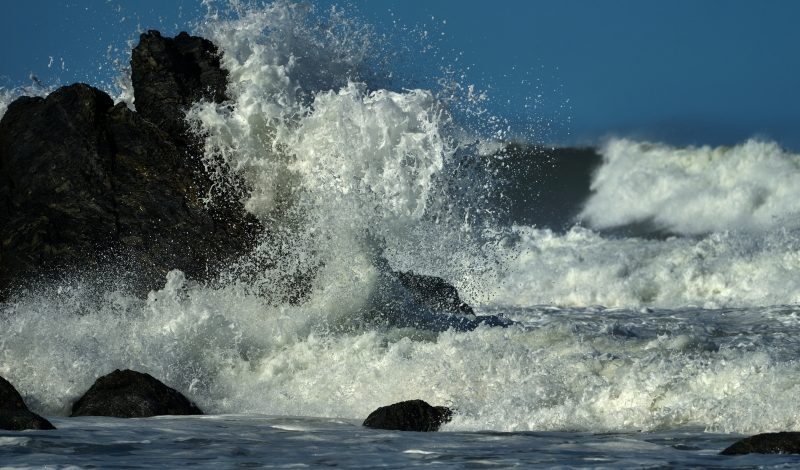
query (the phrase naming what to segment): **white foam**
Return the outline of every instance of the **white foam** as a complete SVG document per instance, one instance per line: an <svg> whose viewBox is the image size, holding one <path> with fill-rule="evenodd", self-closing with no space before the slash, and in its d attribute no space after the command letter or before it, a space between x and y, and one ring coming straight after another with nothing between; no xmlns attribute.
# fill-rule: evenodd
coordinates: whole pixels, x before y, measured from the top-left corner
<svg viewBox="0 0 800 470"><path fill-rule="evenodd" d="M351 293L341 280L362 279L371 268L369 256L375 241L386 245L384 252L396 267L414 256L427 264L430 252L441 254L436 271L455 279L467 264L472 266L481 242L474 243L475 211L454 215L457 201L449 198L447 180L455 172L458 144L446 106L430 91L417 89L396 91L370 88L368 59L381 53L373 49L371 30L334 9L320 19L312 7L281 1L260 8L246 9L232 19L209 21L203 31L221 48L223 66L229 71L228 103L199 103L190 110L187 118L205 139L205 160L209 169L220 174L220 187L224 186L223 169L229 168L246 181L249 191L244 206L278 234L289 232L280 241L310 265L325 265L317 281L317 292L336 297L336 285ZM429 266L403 266L433 273ZM476 152L458 158L479 158ZM462 170L459 177L470 183L468 176Z"/></svg>
<svg viewBox="0 0 800 470"><path fill-rule="evenodd" d="M143 301L109 293L101 299L78 286L45 296L38 294L15 298L12 315L2 314L1 374L17 386L33 409L46 414L67 414L71 403L102 373L128 367L150 373L187 394L209 413L239 413L294 416L324 416L358 420L387 403L417 398L456 409L455 419L444 430L541 430L629 431L698 426L721 432L751 432L771 430L797 430L797 364L792 343L781 338L798 334L797 308L759 309L741 312L678 310L641 315L638 311L593 309L549 310L524 309L509 313L525 325L432 335L408 330L336 330L310 307L270 307L260 298L230 287L216 290L193 285L174 272L164 288Z"/></svg>
<svg viewBox="0 0 800 470"><path fill-rule="evenodd" d="M509 256L509 268L490 303L519 306L535 305L633 307L650 306L672 308L694 305L710 308L792 304L800 302L800 279L795 275L800 269L800 245L796 230L780 230L755 236L747 233L717 233L698 239L674 237L664 240L606 237L590 230L576 227L564 234L527 227L515 227L519 241L509 249L515 256Z"/></svg>
<svg viewBox="0 0 800 470"><path fill-rule="evenodd" d="M798 227L800 211L800 156L781 149L776 143L751 140L733 147L700 147L676 148L661 144L616 139L609 142L603 149L604 162L597 172L592 183L593 193L580 216L596 228L607 228L641 222L652 222L659 228L682 234L698 234L731 230L761 231L785 226Z"/></svg>

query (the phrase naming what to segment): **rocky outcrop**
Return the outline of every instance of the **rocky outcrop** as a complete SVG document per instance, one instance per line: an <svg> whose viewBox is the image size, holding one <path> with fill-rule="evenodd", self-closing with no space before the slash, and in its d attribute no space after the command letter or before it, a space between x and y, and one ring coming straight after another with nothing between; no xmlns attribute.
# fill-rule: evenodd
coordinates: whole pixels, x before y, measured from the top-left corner
<svg viewBox="0 0 800 470"><path fill-rule="evenodd" d="M184 117L187 109L194 103L203 99L219 103L224 101L227 84L227 72L221 66L216 46L206 39L182 32L174 38L164 38L158 31L150 30L140 36L140 44L132 51L131 66L131 74L136 110L141 116L169 134L174 142L187 142L187 129Z"/></svg>
<svg viewBox="0 0 800 470"><path fill-rule="evenodd" d="M60 88L45 98L22 97L11 104L0 122L0 300L10 284L38 277L48 277L68 269L94 269L107 263L135 274L134 286L144 291L160 286L168 270L181 269L191 278L206 278L228 259L245 251L258 237L261 225L245 212L237 197L208 207L204 200L213 184L200 165L195 153L198 146L185 131L184 109L198 98L222 100L226 77L210 41L182 34L173 40L152 32L142 35L142 43L134 49L132 64L138 113L114 103L106 93L82 83Z"/></svg>
<svg viewBox="0 0 800 470"><path fill-rule="evenodd" d="M0 301L9 291L9 286L81 271L93 272L105 267L126 275L128 284L141 294L162 286L167 272L177 268L194 280L212 279L222 266L248 252L256 242L269 244L275 249L258 251L266 255L249 256L246 270L227 270L236 280L280 266L297 264L283 248L285 240L272 237L254 217L246 213L240 201L246 190L242 181L228 174L213 182L200 163L200 138L187 131L185 111L197 100L224 102L228 74L222 69L216 47L210 41L183 33L167 39L154 30L141 35L131 60L136 112L112 101L106 93L82 83L60 88L45 98L22 97L10 105L0 124ZM401 295L378 300L379 311L369 316L397 326L472 329L481 324L506 325L510 323L499 317L476 317L471 307L461 300L455 287L438 277L392 271L382 259L385 289ZM265 297L280 302L302 303L310 289L318 266L302 266L263 293ZM205 202L213 190L213 205Z"/></svg>
<svg viewBox="0 0 800 470"><path fill-rule="evenodd" d="M56 428L49 421L30 411L25 404L22 397L14 387L6 380L0 376L0 429L9 430L51 430Z"/></svg>
<svg viewBox="0 0 800 470"><path fill-rule="evenodd" d="M779 432L775 433L768 433L758 434L747 438L741 439L722 451L720 455L738 455L754 453L767 454L800 454L800 432Z"/></svg>
<svg viewBox="0 0 800 470"><path fill-rule="evenodd" d="M379 408L371 413L364 422L363 426L380 429L424 432L437 431L441 425L452 420L452 410L442 406L434 407L421 400L410 400Z"/></svg>
<svg viewBox="0 0 800 470"><path fill-rule="evenodd" d="M150 375L130 370L116 370L111 373L96 380L92 387L77 401L73 404L71 416L106 416L124 418L138 418L162 415L199 415L203 414L201 410L178 391L167 386Z"/></svg>

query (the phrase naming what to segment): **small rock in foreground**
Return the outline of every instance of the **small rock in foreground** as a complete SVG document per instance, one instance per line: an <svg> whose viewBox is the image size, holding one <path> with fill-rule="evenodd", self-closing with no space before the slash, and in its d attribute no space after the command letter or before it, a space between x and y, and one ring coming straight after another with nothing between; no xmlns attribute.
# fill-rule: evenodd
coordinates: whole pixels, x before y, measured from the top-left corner
<svg viewBox="0 0 800 470"><path fill-rule="evenodd" d="M769 454L800 454L800 432L779 432L775 433L767 433L759 434L746 438L740 440L722 451L720 455L738 455L754 453Z"/></svg>
<svg viewBox="0 0 800 470"><path fill-rule="evenodd" d="M73 404L71 416L106 416L124 418L138 418L162 415L202 415L203 413L198 407L179 392L167 386L148 374L129 370L116 370L111 373L98 379L90 389L77 401Z"/></svg>
<svg viewBox="0 0 800 470"><path fill-rule="evenodd" d="M22 397L14 387L6 380L0 376L0 429L17 431L30 429L39 430L49 430L56 429L49 421L30 411L25 404Z"/></svg>
<svg viewBox="0 0 800 470"><path fill-rule="evenodd" d="M441 406L435 407L421 400L411 400L397 403L379 408L371 413L364 422L363 426L379 429L426 432L436 431L445 423L452 419L452 412L449 408Z"/></svg>

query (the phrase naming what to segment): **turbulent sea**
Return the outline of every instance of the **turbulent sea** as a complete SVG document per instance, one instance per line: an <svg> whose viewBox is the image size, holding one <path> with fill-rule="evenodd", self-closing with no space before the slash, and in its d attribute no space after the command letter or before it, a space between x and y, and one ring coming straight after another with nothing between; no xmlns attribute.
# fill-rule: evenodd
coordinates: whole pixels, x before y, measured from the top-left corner
<svg viewBox="0 0 800 470"><path fill-rule="evenodd" d="M551 210L497 188L555 189L532 171L524 182L504 165L502 125L483 110L485 96L466 83L442 81L432 90L396 85L391 59L370 27L338 10L320 12L303 5L280 1L260 7L210 13L193 31L216 42L229 75L229 103L195 103L186 118L205 143L205 164L211 173L225 165L248 184L246 208L274 232L287 263L252 273L276 242L259 245L213 282L201 283L173 270L146 298L131 294L124 277L110 271L76 273L63 280L18 292L0 306L0 373L16 386L33 410L51 419L58 431L0 432L0 467L264 467L445 468L560 467L565 468L796 467L800 458L791 456L724 457L716 454L741 436L770 431L800 431L800 184L800 157L771 142L751 140L729 148L680 148L616 138L598 148L603 160L578 162L593 177L584 187L565 186L554 190L569 200L581 193L581 202L560 209L565 225L536 217ZM117 368L147 372L192 398L208 416L140 419L67 418L71 404L100 376ZM515 322L507 328L482 325L471 332L442 328L432 312L424 312L383 283L374 262L376 250L395 268L447 278L480 314L500 315ZM359 424L376 407L415 398L456 410L439 434L369 430ZM317 272L307 300L299 305L275 300L287 277L310 267ZM508 215L503 200L525 210L524 222ZM219 190L208 195L211 205L227 185L220 175ZM544 156L529 163L533 169L551 164ZM118 99L136 107L123 85ZM407 312L382 308L406 301ZM0 113L16 95L4 93Z"/></svg>

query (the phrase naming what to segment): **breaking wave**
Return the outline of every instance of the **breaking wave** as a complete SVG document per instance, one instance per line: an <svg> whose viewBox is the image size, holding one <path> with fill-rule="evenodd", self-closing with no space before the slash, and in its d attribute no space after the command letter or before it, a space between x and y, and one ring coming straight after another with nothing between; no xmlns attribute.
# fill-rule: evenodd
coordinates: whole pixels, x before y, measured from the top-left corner
<svg viewBox="0 0 800 470"><path fill-rule="evenodd" d="M591 186L593 192L580 216L593 227L601 229L639 223L651 223L657 228L677 234L692 235L729 231L760 232L784 227L795 228L800 224L800 187L796 183L800 173L800 155L788 152L775 143L754 140L732 147L700 147L676 148L666 145L620 139L611 141L603 148L604 163L597 171Z"/></svg>

